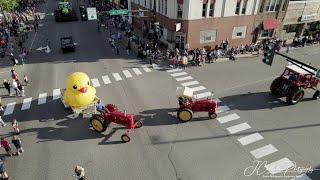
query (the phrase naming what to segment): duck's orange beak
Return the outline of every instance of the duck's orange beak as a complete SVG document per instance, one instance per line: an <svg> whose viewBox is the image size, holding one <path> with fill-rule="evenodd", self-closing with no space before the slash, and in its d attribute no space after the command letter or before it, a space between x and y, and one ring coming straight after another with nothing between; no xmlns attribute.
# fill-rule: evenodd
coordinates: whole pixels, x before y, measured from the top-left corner
<svg viewBox="0 0 320 180"><path fill-rule="evenodd" d="M84 87L79 90L78 91L82 93L86 93L87 92L87 88L85 87Z"/></svg>

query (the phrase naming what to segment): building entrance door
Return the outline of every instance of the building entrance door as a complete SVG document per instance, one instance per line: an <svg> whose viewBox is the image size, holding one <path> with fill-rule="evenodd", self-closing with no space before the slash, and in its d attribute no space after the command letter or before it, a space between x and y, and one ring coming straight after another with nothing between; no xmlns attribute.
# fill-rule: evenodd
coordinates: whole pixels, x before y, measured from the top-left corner
<svg viewBox="0 0 320 180"><path fill-rule="evenodd" d="M175 43L175 47L181 50L185 48L185 34L176 34Z"/></svg>

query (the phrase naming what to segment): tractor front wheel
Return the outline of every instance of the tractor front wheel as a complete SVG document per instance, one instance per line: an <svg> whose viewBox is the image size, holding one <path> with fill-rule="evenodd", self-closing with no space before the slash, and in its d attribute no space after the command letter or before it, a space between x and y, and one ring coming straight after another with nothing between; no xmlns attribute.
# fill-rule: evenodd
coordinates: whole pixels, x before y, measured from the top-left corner
<svg viewBox="0 0 320 180"><path fill-rule="evenodd" d="M94 130L98 132L103 132L105 131L107 127L105 123L103 118L101 116L95 115L90 118L90 123Z"/></svg>
<svg viewBox="0 0 320 180"><path fill-rule="evenodd" d="M142 127L142 122L139 120L135 120L134 122L136 125L135 128L139 128ZM136 124L136 123L137 123L138 124Z"/></svg>
<svg viewBox="0 0 320 180"><path fill-rule="evenodd" d="M130 138L127 134L123 134L121 137L121 140L126 143L127 142L131 141L130 140Z"/></svg>
<svg viewBox="0 0 320 180"><path fill-rule="evenodd" d="M320 91L318 89L314 94L312 99L315 100L319 99L320 97Z"/></svg>
<svg viewBox="0 0 320 180"><path fill-rule="evenodd" d="M208 114L210 119L215 119L217 116L218 115L214 112L209 112Z"/></svg>
<svg viewBox="0 0 320 180"><path fill-rule="evenodd" d="M190 121L193 117L193 113L190 109L184 108L179 110L178 109L177 116L181 121L185 122Z"/></svg>
<svg viewBox="0 0 320 180"><path fill-rule="evenodd" d="M287 104L291 105L295 105L296 104L302 99L304 95L304 91L303 90L299 88L296 88L293 90L287 95L286 100Z"/></svg>
<svg viewBox="0 0 320 180"><path fill-rule="evenodd" d="M275 79L272 83L270 87L270 89L271 93L277 96L280 95L279 87L281 83L281 78L279 77Z"/></svg>

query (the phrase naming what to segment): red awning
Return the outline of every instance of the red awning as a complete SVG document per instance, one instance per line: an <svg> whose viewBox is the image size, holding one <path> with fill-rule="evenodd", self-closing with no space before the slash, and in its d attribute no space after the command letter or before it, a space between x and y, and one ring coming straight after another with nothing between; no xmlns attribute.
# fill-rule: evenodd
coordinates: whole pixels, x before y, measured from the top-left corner
<svg viewBox="0 0 320 180"><path fill-rule="evenodd" d="M276 29L277 27L277 19L273 18L269 19L267 19L263 20L263 30L267 30Z"/></svg>
<svg viewBox="0 0 320 180"><path fill-rule="evenodd" d="M177 0L177 4L183 4L183 0Z"/></svg>
<svg viewBox="0 0 320 180"><path fill-rule="evenodd" d="M203 4L207 4L208 2L208 0L203 0Z"/></svg>

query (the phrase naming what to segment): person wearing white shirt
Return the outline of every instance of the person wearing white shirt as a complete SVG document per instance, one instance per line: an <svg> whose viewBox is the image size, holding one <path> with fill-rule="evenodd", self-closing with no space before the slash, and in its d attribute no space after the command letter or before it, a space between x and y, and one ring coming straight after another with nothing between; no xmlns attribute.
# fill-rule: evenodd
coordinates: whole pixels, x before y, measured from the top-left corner
<svg viewBox="0 0 320 180"><path fill-rule="evenodd" d="M19 89L18 90L18 85L16 81L13 80L12 85L13 88L16 92L16 96L19 96L21 93Z"/></svg>

